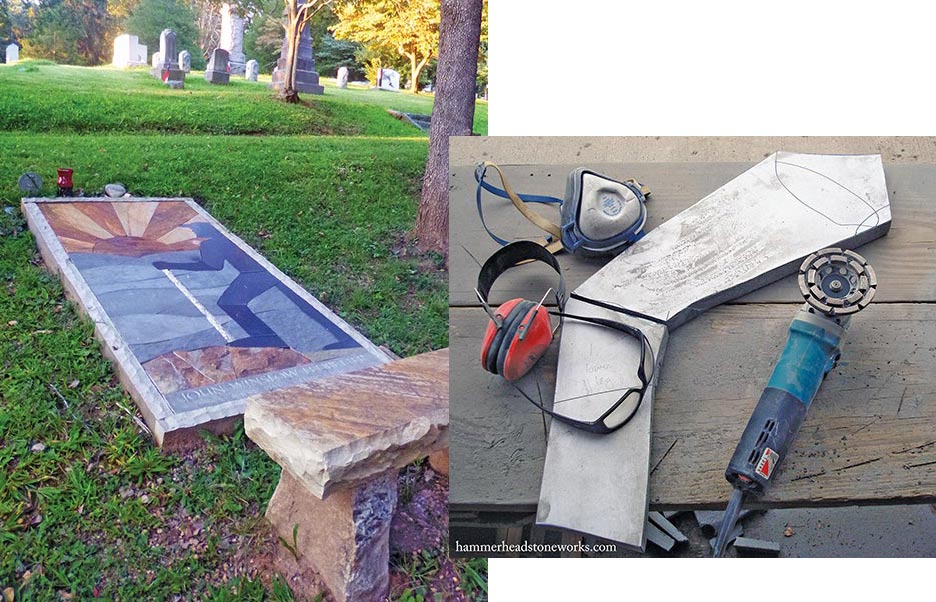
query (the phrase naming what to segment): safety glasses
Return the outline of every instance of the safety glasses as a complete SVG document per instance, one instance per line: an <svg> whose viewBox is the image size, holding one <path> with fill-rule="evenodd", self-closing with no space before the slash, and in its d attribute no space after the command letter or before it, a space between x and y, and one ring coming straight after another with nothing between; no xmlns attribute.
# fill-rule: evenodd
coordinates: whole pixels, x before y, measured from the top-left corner
<svg viewBox="0 0 936 602"><path fill-rule="evenodd" d="M611 406L592 422L570 417L557 410L561 404L617 390L610 390L554 401L552 410L548 409L521 389L515 385L516 389L532 404L556 420L578 429L598 434L609 434L626 425L637 413L652 379L655 364L652 349L647 338L641 330L632 326L611 320L599 318L578 316L559 312L549 312L563 319L573 319L606 327L625 333L637 339L640 343L640 360L636 374L641 385L618 390L624 391Z"/></svg>

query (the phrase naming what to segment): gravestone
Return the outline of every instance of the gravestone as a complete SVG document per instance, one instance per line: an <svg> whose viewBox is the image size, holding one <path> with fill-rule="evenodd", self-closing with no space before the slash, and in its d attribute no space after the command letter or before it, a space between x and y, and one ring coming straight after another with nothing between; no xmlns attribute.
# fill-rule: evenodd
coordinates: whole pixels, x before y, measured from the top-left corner
<svg viewBox="0 0 936 602"><path fill-rule="evenodd" d="M161 55L159 52L155 52L151 59L151 63L152 73L155 77L161 63Z"/></svg>
<svg viewBox="0 0 936 602"><path fill-rule="evenodd" d="M11 43L6 47L5 60L6 64L13 64L19 62L19 47L16 43Z"/></svg>
<svg viewBox="0 0 936 602"><path fill-rule="evenodd" d="M378 69L378 88L382 90L395 91L399 91L400 87L400 74L395 70L387 68Z"/></svg>
<svg viewBox="0 0 936 602"><path fill-rule="evenodd" d="M209 83L223 85L229 83L230 77L229 52L221 48L218 48L213 51L205 72L205 78Z"/></svg>
<svg viewBox="0 0 936 602"><path fill-rule="evenodd" d="M245 76L247 80L252 81L257 81L259 73L259 65L257 61L252 59L248 61L245 66Z"/></svg>
<svg viewBox="0 0 936 602"><path fill-rule="evenodd" d="M158 55L158 61L154 59L154 68L152 75L173 88L181 88L184 81L185 75L179 66L175 45L176 33L171 29L164 29L160 35L160 49Z"/></svg>
<svg viewBox="0 0 936 602"><path fill-rule="evenodd" d="M185 73L190 73L191 69L191 55L188 50L184 50L179 53L179 61L180 69Z"/></svg>
<svg viewBox="0 0 936 602"><path fill-rule="evenodd" d="M297 57L295 87L300 93L324 94L324 87L319 84L319 75L315 70L315 62L310 31L308 24L301 31L299 44L297 50ZM271 87L277 90L282 90L285 78L285 66L288 48L285 36L281 50L280 58L277 62L278 69L274 71ZM303 1L299 0L299 6L304 5Z"/></svg>
<svg viewBox="0 0 936 602"><path fill-rule="evenodd" d="M221 30L219 47L227 51L229 55L230 74L243 75L246 69L245 63L246 58L243 49L244 19L237 14L236 9L226 2L221 8Z"/></svg>
<svg viewBox="0 0 936 602"><path fill-rule="evenodd" d="M23 210L47 265L64 278L66 290L94 323L105 354L114 361L121 380L137 402L158 444L177 449L200 444L202 427L218 432L232 429L251 395L386 363L389 357L210 216L193 199L115 198L84 197L73 199L23 199Z"/></svg>
<svg viewBox="0 0 936 602"><path fill-rule="evenodd" d="M343 89L347 88L348 82L348 68L343 66L338 68L337 75L337 87Z"/></svg>
<svg viewBox="0 0 936 602"><path fill-rule="evenodd" d="M138 36L127 34L123 34L114 39L114 50L112 64L114 67L123 68L147 65L147 47L139 43Z"/></svg>

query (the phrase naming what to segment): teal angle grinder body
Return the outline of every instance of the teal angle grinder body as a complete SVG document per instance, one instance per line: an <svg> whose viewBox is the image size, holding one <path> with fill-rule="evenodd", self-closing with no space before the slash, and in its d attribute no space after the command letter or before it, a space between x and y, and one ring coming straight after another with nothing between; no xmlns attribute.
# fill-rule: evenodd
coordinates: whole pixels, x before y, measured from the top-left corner
<svg viewBox="0 0 936 602"><path fill-rule="evenodd" d="M786 456L822 382L841 356L841 348L851 316L867 306L873 297L877 284L874 271L864 258L856 253L836 248L829 248L816 252L805 260L799 271L799 285L806 302L793 319L785 346L728 465L725 477L735 487L716 541L714 555L719 557L723 553L746 494L762 494L769 486L777 468Z"/></svg>

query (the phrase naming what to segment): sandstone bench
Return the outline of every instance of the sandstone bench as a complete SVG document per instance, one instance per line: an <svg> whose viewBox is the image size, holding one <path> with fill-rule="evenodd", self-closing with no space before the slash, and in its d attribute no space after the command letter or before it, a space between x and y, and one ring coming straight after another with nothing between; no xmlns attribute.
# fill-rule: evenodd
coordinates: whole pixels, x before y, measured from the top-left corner
<svg viewBox="0 0 936 602"><path fill-rule="evenodd" d="M279 547L277 562L282 573L311 569L322 579L338 602L386 600L389 583L389 530L397 499L397 474L402 466L448 447L448 350L444 349L354 372L248 397L244 419L246 433L282 467L280 480L265 515L285 544Z"/></svg>

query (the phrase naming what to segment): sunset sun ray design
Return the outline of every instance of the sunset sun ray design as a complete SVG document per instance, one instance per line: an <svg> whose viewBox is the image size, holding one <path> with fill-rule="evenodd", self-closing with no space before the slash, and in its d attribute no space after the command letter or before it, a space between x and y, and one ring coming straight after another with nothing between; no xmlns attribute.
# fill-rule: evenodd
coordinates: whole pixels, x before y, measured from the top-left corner
<svg viewBox="0 0 936 602"><path fill-rule="evenodd" d="M95 253L136 257L157 253L198 249L199 240L191 230L182 226L206 220L184 202L141 202L92 202L50 203L41 205L41 211L67 252Z"/></svg>

